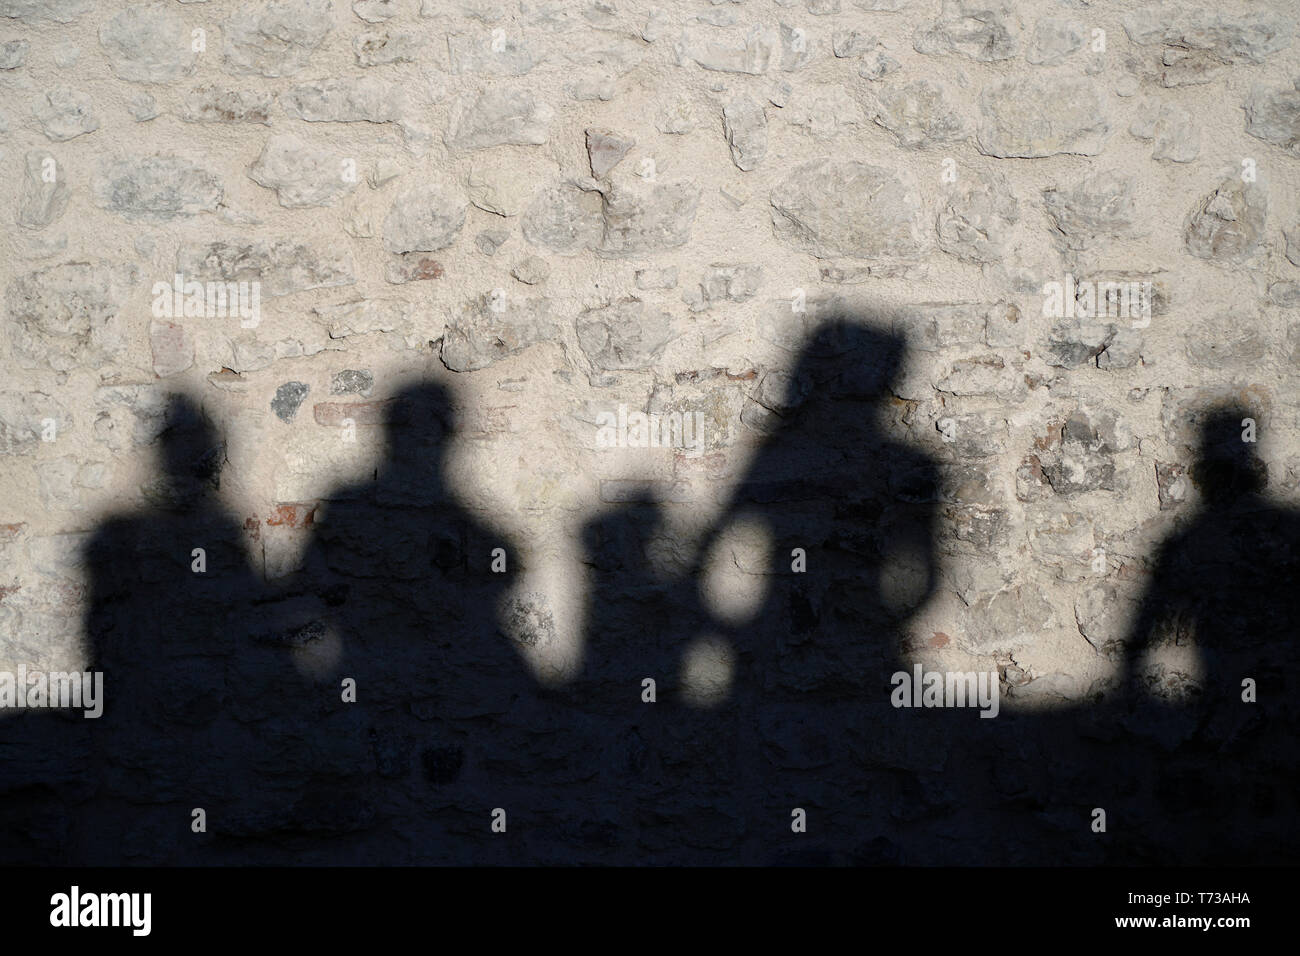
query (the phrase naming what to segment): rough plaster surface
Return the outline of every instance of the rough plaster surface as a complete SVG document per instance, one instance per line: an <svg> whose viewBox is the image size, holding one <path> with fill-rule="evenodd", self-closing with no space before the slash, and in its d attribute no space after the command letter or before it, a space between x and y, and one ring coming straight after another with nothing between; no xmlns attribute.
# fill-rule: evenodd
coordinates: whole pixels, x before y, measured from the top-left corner
<svg viewBox="0 0 1300 956"><path fill-rule="evenodd" d="M588 559L583 527L646 493L659 501L666 525L653 551L656 568L679 576L707 549L700 600L716 621L741 620L764 600L763 528L714 526L753 457L803 345L825 319L852 316L907 341L882 429L937 464L936 586L907 618L898 653L939 670L998 671L1008 712L1080 705L1112 684L1159 544L1197 504L1191 468L1199 415L1227 400L1253 413L1270 496L1290 502L1300 481L1296 309L1300 304L1300 128L1294 3L980 2L925 0L515 2L452 0L93 3L88 0L0 0L0 215L9 218L0 283L0 669L88 667L86 543L107 518L169 500L156 484L168 395L188 394L226 442L218 499L240 525L260 589L288 588L342 490L370 479L384 455L385 401L416 381L446 387L459 421L445 448L445 488L483 529L482 558L499 545L509 552L509 585L494 595L518 660L539 687L563 690L580 674L596 608L621 584ZM1068 279L1152 283L1154 306L1147 322L1044 315L1044 284ZM596 417L619 409L702 414L703 448L598 448ZM190 280L260 282L260 317L157 314L152 288L180 271ZM700 709L728 695L726 641L691 644ZM1199 680L1197 657L1172 644L1151 658L1170 695ZM342 653L323 652L299 670L337 680Z"/></svg>

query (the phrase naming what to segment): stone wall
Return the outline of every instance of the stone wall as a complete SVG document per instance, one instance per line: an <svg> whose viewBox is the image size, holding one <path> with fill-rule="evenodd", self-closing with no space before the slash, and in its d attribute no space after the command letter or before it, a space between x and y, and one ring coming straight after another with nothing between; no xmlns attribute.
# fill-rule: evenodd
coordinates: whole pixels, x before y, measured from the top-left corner
<svg viewBox="0 0 1300 956"><path fill-rule="evenodd" d="M899 353L861 414L827 410L821 423L876 422L839 461L869 471L910 453L933 465L933 582L903 559L897 588L919 587L884 656L946 671L997 671L1007 713L1081 708L1116 685L1161 545L1200 505L1195 469L1202 426L1222 405L1240 413L1273 499L1288 502L1300 481L1296 309L1300 302L1300 96L1295 66L1297 7L1287 0L1214 4L1030 0L610 0L300 0L122 3L85 0L0 0L0 211L5 229L0 369L0 669L78 669L97 659L84 625L93 603L88 547L115 516L174 510L183 496L161 462L177 394L201 411L219 442L211 494L232 517L265 596L305 595L311 543L336 513L341 489L366 485L392 456L394 397L433 381L451 402L438 471L449 498L483 535L459 538L472 568L502 548L509 584L493 597L502 636L539 693L573 693L600 631L656 611L638 602L638 571L650 570L720 633L765 606L777 537L730 506L776 428L821 380L809 344L827 323L865 323ZM683 634L682 693L700 714L738 694L736 648L725 638ZM1206 681L1195 641L1155 642L1142 663L1155 696L1177 702ZM612 565L589 529L636 506L654 509L656 526L641 568L617 542ZM843 546L843 525L814 511L804 526L818 613L833 614L837 584L820 555ZM292 644L296 672L336 687L350 658L343 636ZM804 479L833 497L856 480L813 456ZM354 579L383 578L384 549L423 548L394 528ZM636 412L683 428L641 448ZM865 690L887 704L887 681Z"/></svg>

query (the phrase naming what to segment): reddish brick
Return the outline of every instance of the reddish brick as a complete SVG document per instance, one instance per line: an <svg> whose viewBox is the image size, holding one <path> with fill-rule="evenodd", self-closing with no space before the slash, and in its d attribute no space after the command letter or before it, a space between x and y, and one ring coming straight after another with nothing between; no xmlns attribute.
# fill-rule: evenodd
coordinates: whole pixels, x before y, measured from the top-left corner
<svg viewBox="0 0 1300 956"><path fill-rule="evenodd" d="M276 505L274 513L266 518L266 524L270 526L286 526L292 529L308 528L313 525L317 505L313 503L286 503Z"/></svg>
<svg viewBox="0 0 1300 956"><path fill-rule="evenodd" d="M392 399L355 403L329 402L317 403L313 409L315 421L321 425L331 427L342 427L345 420L350 419L357 425L382 425L388 422L391 414L401 414L401 410L396 401Z"/></svg>

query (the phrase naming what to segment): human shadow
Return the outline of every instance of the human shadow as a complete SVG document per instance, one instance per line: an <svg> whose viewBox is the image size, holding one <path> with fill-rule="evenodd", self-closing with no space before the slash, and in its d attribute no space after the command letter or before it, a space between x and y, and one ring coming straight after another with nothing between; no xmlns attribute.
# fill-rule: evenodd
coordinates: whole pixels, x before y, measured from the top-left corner
<svg viewBox="0 0 1300 956"><path fill-rule="evenodd" d="M1200 497L1199 505L1161 546L1125 654L1123 725L1148 757L1139 768L1135 798L1148 843L1162 855L1162 862L1213 864L1295 863L1300 857L1295 781L1300 755L1297 656L1294 629L1300 613L1300 512L1273 502L1267 495L1268 470L1255 451L1253 431L1261 416L1242 405L1224 405L1206 412L1200 424L1197 454L1188 474Z"/></svg>
<svg viewBox="0 0 1300 956"><path fill-rule="evenodd" d="M357 851L367 863L508 863L510 842L493 838L492 813L497 807L516 815L518 829L541 802L528 779L533 764L546 761L543 723L534 712L539 691L507 630L503 614L527 615L518 605L512 612L504 602L520 570L520 554L500 529L490 527L461 506L445 482L445 455L457 428L449 394L438 384L422 383L406 388L386 403L384 454L371 480L329 491L301 571L289 585L317 599L315 618L338 639L342 652L330 673L334 754L347 753L376 816L374 830ZM350 682L352 693L344 700L344 681Z"/></svg>
<svg viewBox="0 0 1300 956"><path fill-rule="evenodd" d="M765 436L701 552L701 561L732 561L743 573L760 575L762 598L746 611L737 606L712 621L734 652L733 690L726 706L733 712L734 733L716 741L713 767L732 767L743 796L747 860L757 863L891 863L901 858L900 826L914 809L901 789L900 767L930 764L943 745L938 727L921 723L903 728L890 701L890 685L912 615L933 594L939 569L936 551L938 463L896 434L890 414L907 347L903 336L864 317L843 314L826 320L803 345L794 367L768 369L742 413L742 422ZM729 526L756 531L761 550L725 545L721 537Z"/></svg>
<svg viewBox="0 0 1300 956"><path fill-rule="evenodd" d="M903 338L845 316L818 329L790 367L767 370L741 418L764 437L688 571L675 576L654 557L664 512L648 495L594 518L583 533L592 583L583 677L571 689L605 754L601 779L620 859L649 863L1077 865L1295 858L1289 782L1295 765L1290 662L1276 645L1295 616L1296 523L1293 514L1265 503L1249 480L1261 468L1241 446L1225 461L1212 419L1193 476L1206 495L1205 509L1164 548L1130 646L1130 666L1170 614L1196 617L1206 655L1207 698L1220 701L1211 719L1201 700L1163 705L1129 679L1073 702L1035 708L1004 701L1006 674L937 674L939 704L953 675L970 693L966 707L922 706L925 673L908 627L937 584L941 464L895 433L893 387L906 352ZM1253 676L1272 702L1268 710L1240 704L1242 676ZM986 720L973 699L979 686L999 701ZM643 694L646 677L657 682L653 704ZM1222 772L1223 783L1194 782ZM1235 588L1245 566L1254 576ZM713 580L719 564L732 576ZM1227 847L1215 834L1234 833Z"/></svg>
<svg viewBox="0 0 1300 956"><path fill-rule="evenodd" d="M1300 516L1265 497L1265 468L1240 434L1247 410L1229 407L1205 418L1191 476L1202 501L1161 548L1126 649L1120 689L1068 706L1037 710L899 706L898 688L915 674L914 622L939 582L941 463L895 433L893 390L905 356L904 338L848 316L819 327L792 361L762 374L740 417L762 439L725 504L686 557L661 505L647 492L589 519L582 534L590 585L583 669L569 685L553 689L533 678L518 645L553 630L542 604L516 592L520 554L503 531L468 511L447 485L446 454L458 426L448 392L432 382L412 385L384 404L384 451L370 479L328 491L300 570L272 588L250 566L244 527L219 501L225 444L198 404L174 397L159 440L159 474L144 487L145 506L104 520L86 547L88 668L104 673L104 714L95 721L48 709L0 719L0 817L7 863L647 864L1007 864L1295 862L1296 678L1289 627L1299 612ZM1109 815L1105 832L1088 826L1097 808Z"/></svg>
<svg viewBox="0 0 1300 956"><path fill-rule="evenodd" d="M47 846L41 861L113 866L128 863L173 864L199 861L210 844L205 822L230 819L254 792L244 767L257 748L257 733L238 717L241 690L234 669L237 660L257 652L246 644L249 624L264 598L261 582L248 562L242 525L221 505L218 494L226 461L225 444L200 406L182 393L168 398L158 438L158 470L141 489L145 505L104 519L84 546L81 559L87 581L84 630L88 673L102 675L102 714L87 720L78 712L47 711L2 723L6 743L30 758L17 766L6 760L6 777L41 780L32 763L41 752L56 753L67 769L50 784L44 817L57 820L58 850Z"/></svg>
<svg viewBox="0 0 1300 956"><path fill-rule="evenodd" d="M905 623L935 587L935 463L888 433L885 410L905 351L901 337L846 318L819 327L790 367L772 368L759 380L741 420L764 436L752 462L684 572L673 575L654 565L647 552L663 514L648 498L632 502L588 524L585 539L594 574L586 654L586 689L611 674L617 691L607 702L595 690L578 692L589 700L601 700L611 754L606 764L626 795L618 811L627 829L628 862L682 864L848 863L889 861L898 855L889 835L894 827L892 763L901 744L876 724L889 710L889 678ZM641 696L645 677L657 681L654 704Z"/></svg>

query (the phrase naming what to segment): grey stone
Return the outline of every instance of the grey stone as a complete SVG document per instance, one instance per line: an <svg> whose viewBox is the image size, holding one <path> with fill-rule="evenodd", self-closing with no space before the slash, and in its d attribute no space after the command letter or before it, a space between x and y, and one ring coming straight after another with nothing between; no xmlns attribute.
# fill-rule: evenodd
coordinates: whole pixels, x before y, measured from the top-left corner
<svg viewBox="0 0 1300 956"><path fill-rule="evenodd" d="M448 187L435 183L419 183L407 187L396 197L383 225L384 248L393 253L439 251L454 242L464 224L467 211L467 203L462 195Z"/></svg>
<svg viewBox="0 0 1300 956"><path fill-rule="evenodd" d="M579 345L594 367L608 371L645 369L654 363L671 337L671 317L668 313L647 309L640 300L626 299L607 306L585 311L574 322Z"/></svg>
<svg viewBox="0 0 1300 956"><path fill-rule="evenodd" d="M547 59L545 53L527 47L517 40L505 38L503 42L496 42L490 34L478 32L472 35L448 35L447 40L450 60L451 72L457 74L481 73L497 76L522 76Z"/></svg>
<svg viewBox="0 0 1300 956"><path fill-rule="evenodd" d="M1087 176L1069 188L1048 187L1042 193L1046 211L1056 230L1060 242L1068 249L1079 250L1087 249L1102 241L1133 236L1138 232L1139 214L1133 193L1134 181L1132 177L1113 171L1100 171Z"/></svg>
<svg viewBox="0 0 1300 956"><path fill-rule="evenodd" d="M92 182L92 195L97 206L134 221L165 221L213 211L221 204L223 188L220 176L182 157L157 155L124 158L105 162Z"/></svg>
<svg viewBox="0 0 1300 956"><path fill-rule="evenodd" d="M643 290L663 290L675 288L678 280L678 271L676 266L655 269L640 269L635 271L634 280L637 288Z"/></svg>
<svg viewBox="0 0 1300 956"><path fill-rule="evenodd" d="M898 335L905 338L909 348L924 352L937 352L947 348L976 346L983 343L988 306L975 302L956 303L919 303L880 313L882 321Z"/></svg>
<svg viewBox="0 0 1300 956"><path fill-rule="evenodd" d="M1300 222L1289 228L1284 230L1285 248L1285 256L1293 265L1300 266Z"/></svg>
<svg viewBox="0 0 1300 956"><path fill-rule="evenodd" d="M425 45L424 40L418 33L403 31L399 32L369 32L360 34L353 39L353 50L357 65L364 67L371 67L395 63L415 62L423 52Z"/></svg>
<svg viewBox="0 0 1300 956"><path fill-rule="evenodd" d="M53 21L63 23L71 22L90 9L91 0L0 0L0 16L35 24L44 21Z"/></svg>
<svg viewBox="0 0 1300 956"><path fill-rule="evenodd" d="M32 150L27 153L25 159L25 172L17 218L18 225L31 229L42 229L58 219L65 212L69 192L65 182L65 172L52 153L42 150Z"/></svg>
<svg viewBox="0 0 1300 956"><path fill-rule="evenodd" d="M400 6L397 0L353 0L352 7L353 12L361 19L369 23L384 22L398 15L400 11Z"/></svg>
<svg viewBox="0 0 1300 956"><path fill-rule="evenodd" d="M1128 326L1116 326L1115 335L1103 351L1096 356L1097 368L1105 370L1124 369L1136 367L1141 361L1141 354L1142 339L1140 331Z"/></svg>
<svg viewBox="0 0 1300 956"><path fill-rule="evenodd" d="M1016 402L1023 401L1027 390L1023 376L1014 365L1008 365L1003 356L992 354L981 354L953 361L949 373L934 383L935 390L958 396L989 396Z"/></svg>
<svg viewBox="0 0 1300 956"><path fill-rule="evenodd" d="M776 299L758 313L757 332L762 339L793 355L799 353L818 328L839 320L848 319L863 312L856 302L841 295L809 295L802 304L803 310L797 310L790 298Z"/></svg>
<svg viewBox="0 0 1300 956"><path fill-rule="evenodd" d="M330 0L272 0L241 8L221 23L221 32L224 40L223 61L226 71L238 75L260 75L266 77L292 76L305 68L312 54L324 43L332 28L332 5Z"/></svg>
<svg viewBox="0 0 1300 956"><path fill-rule="evenodd" d="M374 163L366 178L367 182L372 189L378 189L402 174L404 168L390 158L381 158Z"/></svg>
<svg viewBox="0 0 1300 956"><path fill-rule="evenodd" d="M865 112L854 97L840 84L827 87L804 87L793 106L787 113L791 125L805 128L815 136L821 137L856 131L869 122Z"/></svg>
<svg viewBox="0 0 1300 956"><path fill-rule="evenodd" d="M523 215L521 225L523 236L531 244L565 254L574 254L587 250L599 242L604 227L601 214L602 198L598 192L584 190L571 183L557 183L542 189Z"/></svg>
<svg viewBox="0 0 1300 956"><path fill-rule="evenodd" d="M1136 602L1111 582L1104 582L1080 594L1075 606L1075 613L1080 632L1094 647L1101 649L1110 643L1126 641L1136 609Z"/></svg>
<svg viewBox="0 0 1300 956"><path fill-rule="evenodd" d="M168 5L156 2L129 6L102 22L99 31L99 40L115 74L122 79L135 82L158 84L171 83L194 72L198 54L192 50L190 30L184 19Z"/></svg>
<svg viewBox="0 0 1300 956"><path fill-rule="evenodd" d="M292 422L302 404L310 390L310 386L304 382L290 381L279 386L270 404L272 410L280 420L286 423Z"/></svg>
<svg viewBox="0 0 1300 956"><path fill-rule="evenodd" d="M177 252L177 270L187 277L203 281L261 281L262 295L281 296L312 289L349 285L356 281L350 255L334 246L327 249L288 239L182 243Z"/></svg>
<svg viewBox="0 0 1300 956"><path fill-rule="evenodd" d="M1279 307L1287 309L1295 309L1300 308L1300 282L1290 281L1271 283L1268 288L1268 297L1270 302Z"/></svg>
<svg viewBox="0 0 1300 956"><path fill-rule="evenodd" d="M1003 243L1009 226L1018 221L1018 205L1013 192L1005 180L995 174L987 177L966 173L942 199L936 219L937 244L942 250L964 261L982 263L999 261L1003 254Z"/></svg>
<svg viewBox="0 0 1300 956"><path fill-rule="evenodd" d="M838 58L850 58L860 56L875 49L878 42L876 37L853 30L836 30L832 35L832 47L833 55Z"/></svg>
<svg viewBox="0 0 1300 956"><path fill-rule="evenodd" d="M1200 126L1188 111L1170 104L1152 105L1144 104L1143 110L1130 125L1129 132L1139 139L1154 140L1152 159L1181 163L1192 162L1200 153Z"/></svg>
<svg viewBox="0 0 1300 956"><path fill-rule="evenodd" d="M1001 302L990 307L985 314L985 344L993 348L1023 348L1027 331L1026 326L1021 324L1021 313L1019 307L1013 303Z"/></svg>
<svg viewBox="0 0 1300 956"><path fill-rule="evenodd" d="M763 107L748 96L738 96L724 107L724 129L733 161L738 168L747 171L756 168L767 153L767 122Z"/></svg>
<svg viewBox="0 0 1300 956"><path fill-rule="evenodd" d="M75 42L68 40L55 45L52 50L52 58L55 66L61 69L71 69L79 61L81 54L81 49Z"/></svg>
<svg viewBox="0 0 1300 956"><path fill-rule="evenodd" d="M772 190L773 223L777 239L820 258L846 257L862 259L919 257L926 247L922 222L923 209L919 194L899 172L855 161L822 159L799 165Z"/></svg>
<svg viewBox="0 0 1300 956"><path fill-rule="evenodd" d="M181 118L188 122L240 123L245 122L269 125L270 112L276 96L269 91L233 89L212 84L206 84L191 89L185 96Z"/></svg>
<svg viewBox="0 0 1300 956"><path fill-rule="evenodd" d="M862 63L859 69L859 76L872 81L876 81L901 69L901 64L895 59L889 56L882 51L876 51L863 57Z"/></svg>
<svg viewBox="0 0 1300 956"><path fill-rule="evenodd" d="M35 454L39 447L46 420L53 419L59 429L68 427L70 419L65 408L47 393L36 391L6 391L0 391L0 456L22 456Z"/></svg>
<svg viewBox="0 0 1300 956"><path fill-rule="evenodd" d="M689 240L701 196L700 187L687 180L645 183L638 178L633 182L615 181L603 198L602 209L603 230L596 253L609 258L634 257L684 246Z"/></svg>
<svg viewBox="0 0 1300 956"><path fill-rule="evenodd" d="M953 107L944 87L926 80L918 80L899 86L882 89L874 95L872 118L878 125L893 132L903 146L914 149L961 141L967 137L967 128L961 112Z"/></svg>
<svg viewBox="0 0 1300 956"><path fill-rule="evenodd" d="M13 70L24 66L30 47L30 42L25 39L16 39L7 41L0 45L0 70Z"/></svg>
<svg viewBox="0 0 1300 956"><path fill-rule="evenodd" d="M682 297L693 312L703 311L720 302L742 302L755 297L762 283L763 268L755 264L714 264L702 278L697 289L689 292Z"/></svg>
<svg viewBox="0 0 1300 956"><path fill-rule="evenodd" d="M1191 326L1188 330L1185 347L1188 360L1194 366L1213 369L1251 366L1264 358L1268 352L1268 344L1257 325L1259 319L1237 313L1215 316L1211 321Z"/></svg>
<svg viewBox="0 0 1300 956"><path fill-rule="evenodd" d="M278 134L267 140L258 158L249 168L249 177L262 186L275 190L280 205L287 208L332 206L356 187L355 167L351 181L346 177L343 158L328 151L311 146L292 134Z"/></svg>
<svg viewBox="0 0 1300 956"><path fill-rule="evenodd" d="M35 117L44 135L52 141L60 142L70 140L78 136L93 132L100 127L99 118L94 114L92 98L84 92L65 86L57 86L46 91L35 112Z"/></svg>
<svg viewBox="0 0 1300 956"><path fill-rule="evenodd" d="M445 138L448 147L465 150L483 149L501 145L540 145L547 141L555 110L528 91L494 88L478 94L466 94L459 98L452 112Z"/></svg>
<svg viewBox="0 0 1300 956"><path fill-rule="evenodd" d="M613 78L606 76L592 76L588 75L566 84L564 88L570 99L581 102L607 102L613 99L618 92Z"/></svg>
<svg viewBox="0 0 1300 956"><path fill-rule="evenodd" d="M1045 361L1055 367L1071 369L1095 362L1099 367L1114 368L1132 367L1137 362L1140 339L1136 330L1101 317L1077 316L1055 320L1041 354ZM1102 356L1110 356L1104 362Z"/></svg>
<svg viewBox="0 0 1300 956"><path fill-rule="evenodd" d="M527 177L519 176L511 166L485 162L473 164L468 177L468 198L478 208L502 217L511 217L521 215L533 200L534 183Z"/></svg>
<svg viewBox="0 0 1300 956"><path fill-rule="evenodd" d="M944 0L939 17L930 27L918 31L914 39L914 48L920 53L932 55L945 55L954 54L985 62L1011 59L1017 55L1023 25L1012 7L997 0L980 0L974 3L967 0Z"/></svg>
<svg viewBox="0 0 1300 956"><path fill-rule="evenodd" d="M1255 184L1246 184L1238 178L1230 178L1223 181L1215 191L1200 200L1187 219L1183 233L1184 242L1188 251L1197 258L1222 260L1229 262L1243 262L1253 254L1263 238L1267 211L1267 195Z"/></svg>
<svg viewBox="0 0 1300 956"><path fill-rule="evenodd" d="M956 458L966 460L978 460L992 458L1002 453L1005 449L1008 432L1007 424L1004 418L995 413L968 413L946 414L935 422L936 431L952 434L953 440L944 444ZM997 500L973 501L976 496L969 493L962 495L953 495L954 500L964 500L977 504L997 505ZM943 419L951 419L946 424Z"/></svg>
<svg viewBox="0 0 1300 956"><path fill-rule="evenodd" d="M178 374L194 365L195 345L192 337L182 325L161 319L155 318L150 323L149 331L153 370L160 379Z"/></svg>
<svg viewBox="0 0 1300 956"><path fill-rule="evenodd" d="M620 136L611 131L593 128L588 128L585 135L589 161L593 176L602 178L621 161L635 144L635 140Z"/></svg>
<svg viewBox="0 0 1300 956"><path fill-rule="evenodd" d="M1029 63L1040 65L1055 65L1077 51L1083 46L1084 40L1083 27L1076 22L1062 17L1047 17L1037 21L1026 56Z"/></svg>
<svg viewBox="0 0 1300 956"><path fill-rule="evenodd" d="M1253 88L1245 107L1247 120L1246 133L1300 156L1300 80L1296 80L1292 87L1270 88L1258 85Z"/></svg>
<svg viewBox="0 0 1300 956"><path fill-rule="evenodd" d="M98 416L95 425L96 437L113 450L123 450L131 445L146 446L153 444L165 433L169 425L168 415L170 403L167 391L154 385L101 386L95 393L95 405L108 410L109 414ZM125 424L130 426L129 440L116 415L119 410L127 412L131 417Z"/></svg>
<svg viewBox="0 0 1300 956"><path fill-rule="evenodd" d="M292 117L312 122L364 122L377 123L400 122L404 114L404 98L402 88L372 75L357 78L334 78L312 81L294 86L284 94L282 101L286 113Z"/></svg>
<svg viewBox="0 0 1300 956"><path fill-rule="evenodd" d="M955 545L957 553L985 553L1008 547L1011 525L1009 514L1003 509L956 505L941 509L942 530L939 536L961 544ZM1018 635L1023 626L1017 613L1021 600L1019 596L1009 598L1006 607L996 595L986 604L982 601L974 605L974 615L978 615L978 623L973 622L966 635L968 641L992 640L991 634L1001 634L1003 627L1012 635Z"/></svg>
<svg viewBox="0 0 1300 956"><path fill-rule="evenodd" d="M656 114L655 125L659 132L672 135L681 135L691 132L696 126L696 119L690 101L683 96L664 107Z"/></svg>
<svg viewBox="0 0 1300 956"><path fill-rule="evenodd" d="M987 155L1002 157L1036 158L1060 154L1096 155L1101 152L1110 130L1106 97L1095 82L1079 77L1054 76L1000 81L985 87L979 98L981 118L977 132L978 148Z"/></svg>
<svg viewBox="0 0 1300 956"><path fill-rule="evenodd" d="M66 263L16 277L8 286L5 296L9 333L15 359L22 368L47 367L62 371L110 360L121 352L125 344L121 313L127 295L139 279L136 266L100 261Z"/></svg>
<svg viewBox="0 0 1300 956"><path fill-rule="evenodd" d="M475 245L484 255L493 256L508 239L510 234L508 230L499 229L481 231L475 238Z"/></svg>
<svg viewBox="0 0 1300 956"><path fill-rule="evenodd" d="M396 332L404 333L410 329L414 311L412 304L400 299L368 298L360 300L318 307L312 310L322 321L326 322L330 338L337 339L359 334Z"/></svg>
<svg viewBox="0 0 1300 956"><path fill-rule="evenodd" d="M809 66L816 56L817 44L815 34L811 35L801 27L780 23L778 32L781 44L781 54L780 69L784 72L793 72L801 70Z"/></svg>
<svg viewBox="0 0 1300 956"><path fill-rule="evenodd" d="M545 260L537 256L529 256L516 264L511 271L512 276L524 283L530 285L536 285L546 281L550 274L550 266Z"/></svg>
<svg viewBox="0 0 1300 956"><path fill-rule="evenodd" d="M332 375L330 393L335 395L348 394L358 394L364 396L369 396L374 384L374 374L367 370L349 369L344 369Z"/></svg>
<svg viewBox="0 0 1300 956"><path fill-rule="evenodd" d="M145 122L157 118L160 114L156 101L152 95L144 92L138 92L132 96L128 109L133 119L139 122Z"/></svg>
<svg viewBox="0 0 1300 956"><path fill-rule="evenodd" d="M1159 505L1161 511L1175 509L1186 500L1191 485L1186 473L1186 467L1177 463L1156 461L1155 466Z"/></svg>
<svg viewBox="0 0 1300 956"><path fill-rule="evenodd" d="M461 13L467 18L476 20L487 25L495 24L507 16L507 8L503 0L463 0L458 6ZM441 0L421 0L420 13L421 18L431 18L443 15L447 5Z"/></svg>
<svg viewBox="0 0 1300 956"><path fill-rule="evenodd" d="M1056 494L1066 496L1100 490L1116 491L1116 471L1113 459L1113 451L1084 417L1076 414L1065 423L1061 448L1052 461L1043 463L1042 473Z"/></svg>
<svg viewBox="0 0 1300 956"><path fill-rule="evenodd" d="M537 343L556 339L559 330L550 319L548 303L543 299L495 298L489 293L467 301L448 323L442 342L440 357L446 367L457 372L480 370L519 353ZM493 303L498 301L503 307L494 310Z"/></svg>
<svg viewBox="0 0 1300 956"><path fill-rule="evenodd" d="M679 63L693 61L706 70L757 75L767 72L782 49L782 37L771 29L755 25L743 36L711 27L688 25L684 30L676 46Z"/></svg>
<svg viewBox="0 0 1300 956"><path fill-rule="evenodd" d="M1160 45L1170 50L1199 54L1223 64L1259 63L1290 44L1293 23L1269 11L1250 11L1236 14L1214 9L1156 3L1141 7L1124 17L1123 25L1131 41L1140 45Z"/></svg>

